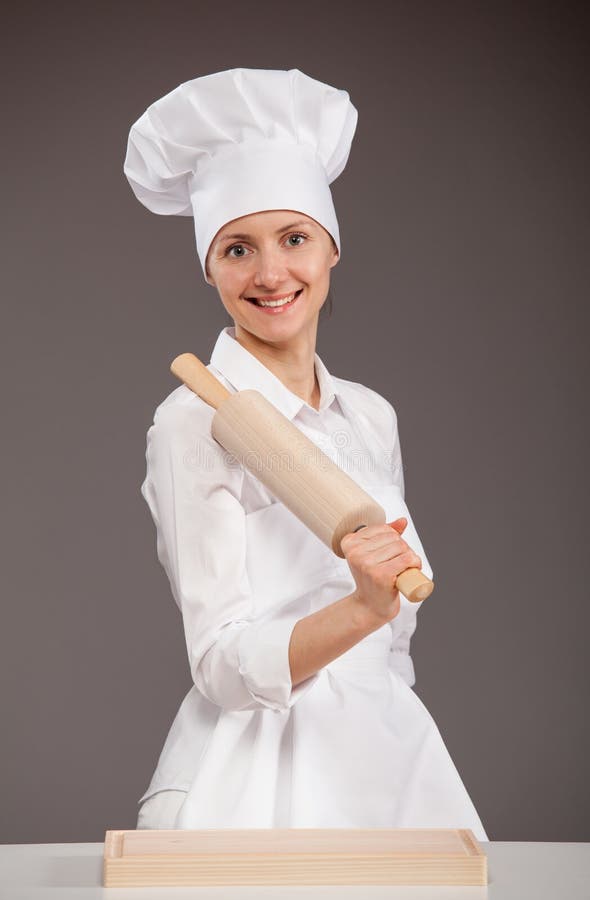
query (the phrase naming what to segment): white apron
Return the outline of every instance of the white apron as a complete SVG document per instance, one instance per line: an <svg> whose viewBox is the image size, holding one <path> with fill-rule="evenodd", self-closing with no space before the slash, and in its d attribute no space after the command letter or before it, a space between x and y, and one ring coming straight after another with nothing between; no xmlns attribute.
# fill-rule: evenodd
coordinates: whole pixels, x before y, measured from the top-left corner
<svg viewBox="0 0 590 900"><path fill-rule="evenodd" d="M197 773L177 817L177 828L344 828L438 827L471 828L478 840L488 840L486 832L448 752L433 718L407 681L413 682L413 671L403 671L410 658L403 651L403 635L413 633L418 606L401 597L400 614L320 671L312 687L288 710L258 710L222 711L199 760ZM317 545L314 554L314 571L293 567L292 544L282 540L281 518L288 516L290 530L294 529L293 515L279 502L249 515L248 573L255 597L257 584L264 582L264 596L273 596L293 610L291 597L298 597L302 616L314 611L309 597L315 597L317 609L351 592L356 587L347 563L327 549L322 568L317 568ZM422 558L424 574L433 574L398 486L393 485L364 486L385 509L388 523L404 514L409 522L402 536ZM297 560L305 559L301 544L318 539L301 524L297 542ZM399 651L390 650L395 641Z"/></svg>

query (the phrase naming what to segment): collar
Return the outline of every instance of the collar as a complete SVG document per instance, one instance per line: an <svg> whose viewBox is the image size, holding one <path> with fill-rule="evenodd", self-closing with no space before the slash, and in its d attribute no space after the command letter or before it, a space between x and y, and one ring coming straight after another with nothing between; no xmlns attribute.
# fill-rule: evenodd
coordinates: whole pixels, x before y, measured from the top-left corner
<svg viewBox="0 0 590 900"><path fill-rule="evenodd" d="M211 356L210 364L221 373L236 390L251 389L258 390L263 395L291 421L304 406L317 414L329 407L340 393L333 379L317 353L314 354L314 364L320 390L320 405L318 411L287 388L280 379L235 339L235 326L226 326L219 334Z"/></svg>

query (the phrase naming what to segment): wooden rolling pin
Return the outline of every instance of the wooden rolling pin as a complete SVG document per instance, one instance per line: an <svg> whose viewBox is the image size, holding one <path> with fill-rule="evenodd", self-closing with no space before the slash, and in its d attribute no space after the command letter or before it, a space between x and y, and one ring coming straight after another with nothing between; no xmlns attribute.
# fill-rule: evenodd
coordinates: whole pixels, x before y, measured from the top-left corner
<svg viewBox="0 0 590 900"><path fill-rule="evenodd" d="M340 558L345 558L341 545L343 536L366 526L386 524L386 514L382 507L258 391L251 389L231 393L193 353L183 353L175 358L170 366L171 372L205 402L216 410L211 427L212 436L251 472L299 519ZM435 584L417 568L409 568L396 577L395 586L411 602L421 602L431 594Z"/></svg>

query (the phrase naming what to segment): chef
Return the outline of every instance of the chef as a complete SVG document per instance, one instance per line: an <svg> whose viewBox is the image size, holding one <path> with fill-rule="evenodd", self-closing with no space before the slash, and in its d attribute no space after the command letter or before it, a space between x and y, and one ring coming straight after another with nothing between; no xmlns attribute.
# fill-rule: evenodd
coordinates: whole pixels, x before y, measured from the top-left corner
<svg viewBox="0 0 590 900"><path fill-rule="evenodd" d="M395 588L396 575L414 565L432 578L433 573L406 502L396 411L390 402L368 386L331 374L315 349L319 316L329 292L331 271L341 258L341 239L329 185L346 167L358 117L348 94L298 71L236 68L188 80L150 105L130 129L124 171L137 198L154 213L192 216L202 273L233 321L218 334L208 368L231 391L257 389L385 508L388 523L347 535L343 541L344 560L337 557L211 435L212 409L182 383L157 406L147 437L146 476L140 489L156 525L157 552L182 618L192 684L173 721L149 785L139 800L138 828L373 828L418 827L471 828L479 840L489 839L433 719L413 689L415 677L409 649L420 604L411 604ZM380 297L358 297L359 327L368 303L377 322Z"/></svg>

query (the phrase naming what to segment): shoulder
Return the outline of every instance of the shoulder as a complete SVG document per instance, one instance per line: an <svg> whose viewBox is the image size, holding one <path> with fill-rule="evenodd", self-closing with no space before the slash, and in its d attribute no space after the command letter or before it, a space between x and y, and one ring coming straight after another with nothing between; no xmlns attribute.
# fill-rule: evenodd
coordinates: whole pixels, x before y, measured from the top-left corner
<svg viewBox="0 0 590 900"><path fill-rule="evenodd" d="M168 394L156 407L153 417L153 425L158 424L165 428L184 427L200 431L205 435L210 435L211 424L216 410L203 400L183 383ZM225 387L230 387L228 381L209 363L207 367Z"/></svg>
<svg viewBox="0 0 590 900"><path fill-rule="evenodd" d="M210 435L211 425L215 410L206 403L185 385L181 384L167 395L156 407L153 416L152 422L148 430L148 438L153 440L156 435L159 439L172 440L185 439L191 436L198 436L205 440Z"/></svg>
<svg viewBox="0 0 590 900"><path fill-rule="evenodd" d="M195 497L206 493L209 498L214 490L227 489L238 500L241 496L244 472L237 459L214 438L211 432L212 421L216 410L184 384L180 384L165 397L155 408L152 423L147 431L146 454L148 474L165 472L165 479L171 478L180 484L189 477L191 492ZM208 366L224 385L231 389L230 383L209 364Z"/></svg>
<svg viewBox="0 0 590 900"><path fill-rule="evenodd" d="M209 410L212 419L215 410L207 404L183 383L173 390L156 406L153 418L154 422L159 418L172 421L175 417L179 419L186 418L198 418L202 419Z"/></svg>
<svg viewBox="0 0 590 900"><path fill-rule="evenodd" d="M237 468L235 459L214 438L211 432L212 421L216 410L203 400L185 385L181 384L167 395L157 406L153 415L153 420L147 432L148 459L167 459L172 466L182 463L183 468L205 480L222 482L235 480Z"/></svg>
<svg viewBox="0 0 590 900"><path fill-rule="evenodd" d="M338 377L332 376L334 383L341 392L344 398L353 409L364 416L380 430L387 429L397 430L397 415L393 404L375 390L363 384Z"/></svg>

